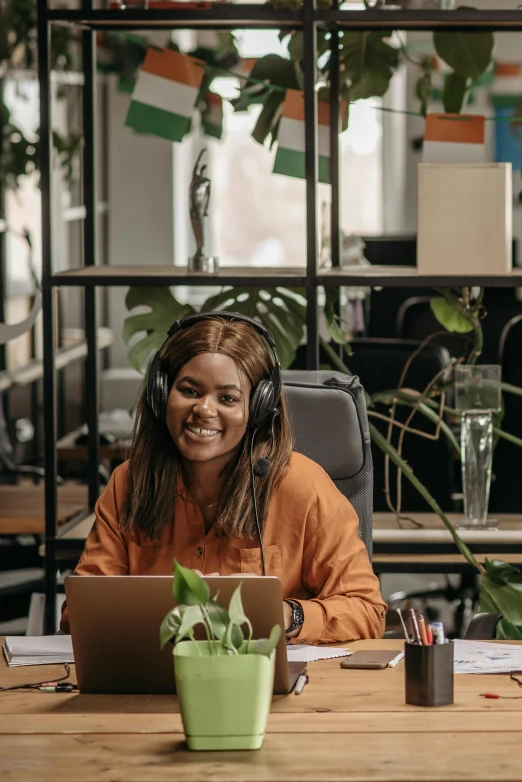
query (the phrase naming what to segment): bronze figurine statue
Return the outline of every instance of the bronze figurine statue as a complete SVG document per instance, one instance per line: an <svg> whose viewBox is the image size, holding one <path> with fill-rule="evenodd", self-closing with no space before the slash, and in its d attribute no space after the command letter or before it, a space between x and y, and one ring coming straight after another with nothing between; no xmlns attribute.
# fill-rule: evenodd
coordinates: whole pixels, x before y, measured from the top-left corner
<svg viewBox="0 0 522 782"><path fill-rule="evenodd" d="M196 253L188 260L188 272L214 274L219 270L218 258L214 256L206 256L203 249L205 238L205 218L207 217L211 191L211 181L206 175L207 165L201 161L206 153L206 149L202 149L197 159L193 171L189 192L189 207L190 217L196 243Z"/></svg>

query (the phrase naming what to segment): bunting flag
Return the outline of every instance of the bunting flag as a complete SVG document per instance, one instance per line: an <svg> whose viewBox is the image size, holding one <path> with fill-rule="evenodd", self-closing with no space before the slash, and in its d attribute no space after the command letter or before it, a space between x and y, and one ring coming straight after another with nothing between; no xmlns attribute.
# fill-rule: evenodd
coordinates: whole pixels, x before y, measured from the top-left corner
<svg viewBox="0 0 522 782"><path fill-rule="evenodd" d="M275 158L273 172L298 178L305 178L305 131L304 92L287 89L278 134L278 146ZM326 184L330 184L330 172L329 168L330 160L330 107L328 103L318 101L318 121L317 136L318 158L318 181ZM341 102L340 116L346 111L346 102Z"/></svg>
<svg viewBox="0 0 522 782"><path fill-rule="evenodd" d="M426 118L423 151L423 161L429 163L486 163L485 138L485 116L445 114L428 114Z"/></svg>
<svg viewBox="0 0 522 782"><path fill-rule="evenodd" d="M205 107L202 113L202 122L204 133L208 136L221 139L223 130L223 102L221 96L208 90L204 99L205 103Z"/></svg>
<svg viewBox="0 0 522 782"><path fill-rule="evenodd" d="M187 55L167 49L149 49L144 61L134 89L125 124L139 132L154 135L173 142L180 142L190 129L192 116L205 71L205 63Z"/></svg>

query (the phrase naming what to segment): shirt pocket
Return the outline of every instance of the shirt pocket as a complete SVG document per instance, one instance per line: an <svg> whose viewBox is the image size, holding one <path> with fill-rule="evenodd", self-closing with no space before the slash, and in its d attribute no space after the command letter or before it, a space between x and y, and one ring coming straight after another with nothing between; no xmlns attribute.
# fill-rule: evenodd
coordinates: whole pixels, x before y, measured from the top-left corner
<svg viewBox="0 0 522 782"><path fill-rule="evenodd" d="M283 547L279 544L264 546L265 567L267 576L276 576L282 580L282 567ZM240 549L240 567L242 573L252 573L259 575L263 575L261 552L260 548L249 548L247 549Z"/></svg>

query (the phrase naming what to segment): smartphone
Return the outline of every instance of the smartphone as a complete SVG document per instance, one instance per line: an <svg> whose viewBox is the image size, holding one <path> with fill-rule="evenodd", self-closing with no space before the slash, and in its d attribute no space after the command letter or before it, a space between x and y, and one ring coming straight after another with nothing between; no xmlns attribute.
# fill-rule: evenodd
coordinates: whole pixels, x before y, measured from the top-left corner
<svg viewBox="0 0 522 782"><path fill-rule="evenodd" d="M383 669L401 653L397 650L360 650L355 652L350 656L342 660L340 664L340 668L353 669Z"/></svg>

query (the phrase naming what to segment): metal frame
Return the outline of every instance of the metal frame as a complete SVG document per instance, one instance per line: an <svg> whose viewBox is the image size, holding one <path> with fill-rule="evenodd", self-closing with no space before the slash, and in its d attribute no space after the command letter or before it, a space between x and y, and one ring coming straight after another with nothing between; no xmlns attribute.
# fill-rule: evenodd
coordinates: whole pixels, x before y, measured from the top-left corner
<svg viewBox="0 0 522 782"><path fill-rule="evenodd" d="M87 349L86 369L89 470L89 505L93 506L98 490L97 407L96 286L129 285L186 284L187 278L168 266L158 274L146 269L110 270L102 266L96 267L96 174L94 165L96 137L95 116L96 75L94 32L99 29L270 28L303 29L305 44L305 134L307 241L306 272L292 272L276 275L255 273L247 277L231 271L217 277L222 284L260 285L271 279L280 284L305 285L307 298L307 363L310 370L318 367L318 321L317 286L366 284L406 286L410 285L451 284L441 278L422 278L412 270L395 272L388 267L372 275L350 274L339 268L339 158L337 132L339 116L339 103L333 100L331 112L332 250L334 267L330 273L317 274L317 220L316 213L317 139L316 135L317 101L315 82L317 27L330 29L333 62L332 87L334 95L339 93L338 53L338 30L446 29L455 31L488 30L522 30L522 11L378 11L317 10L314 0L304 0L303 11L275 10L266 5L240 4L216 4L211 10L94 10L92 0L82 0L81 10L49 10L47 0L38 2L38 57L40 88L41 144L43 334L44 350L45 495L46 532L45 541L46 595L45 630L52 633L55 627L57 476L56 439L56 382L54 360L55 340L53 316L53 286L75 285L84 287ZM86 213L84 228L84 269L52 275L50 194L51 190L51 150L49 37L51 24L73 24L81 27L85 76L83 92L84 155L83 196ZM482 279L480 284L522 286L522 271L509 276ZM473 284L478 278L450 278L452 284ZM208 277L190 276L190 285L208 284Z"/></svg>

